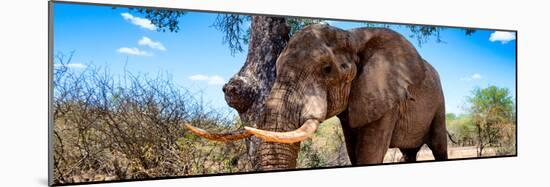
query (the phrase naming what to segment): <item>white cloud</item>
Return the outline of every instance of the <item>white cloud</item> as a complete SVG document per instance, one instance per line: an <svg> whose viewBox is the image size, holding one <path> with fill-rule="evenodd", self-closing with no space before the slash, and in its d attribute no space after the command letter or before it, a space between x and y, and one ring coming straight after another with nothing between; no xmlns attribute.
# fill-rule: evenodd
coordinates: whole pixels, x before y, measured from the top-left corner
<svg viewBox="0 0 550 187"><path fill-rule="evenodd" d="M205 75L198 74L196 75L190 76L189 79L197 81L201 81L208 80L209 78L209 77Z"/></svg>
<svg viewBox="0 0 550 187"><path fill-rule="evenodd" d="M143 46L147 46L153 49L162 50L160 51L165 51L166 49L163 44L157 41L153 41L153 40L149 38L144 36L143 38L138 41L138 44Z"/></svg>
<svg viewBox="0 0 550 187"><path fill-rule="evenodd" d="M80 63L76 63L60 64L56 64L58 63L54 64L54 67L63 67L70 68L79 69L83 69L87 67L88 66Z"/></svg>
<svg viewBox="0 0 550 187"><path fill-rule="evenodd" d="M121 16L126 20L131 22L132 24L137 25L143 28L150 30L156 30L156 26L152 24L153 23L149 20L144 18L136 17L132 15L129 13L122 13Z"/></svg>
<svg viewBox="0 0 550 187"><path fill-rule="evenodd" d="M516 39L515 34L511 32L495 31L490 36L489 40L492 42L498 41L504 44L508 43L508 42Z"/></svg>
<svg viewBox="0 0 550 187"><path fill-rule="evenodd" d="M213 76L208 80L208 84L215 85L220 85L225 83L225 80L220 76Z"/></svg>
<svg viewBox="0 0 550 187"><path fill-rule="evenodd" d="M153 54L149 52L140 50L140 49L133 47L135 48L122 47L117 50L117 52L124 54L140 56L153 56Z"/></svg>
<svg viewBox="0 0 550 187"><path fill-rule="evenodd" d="M153 56L153 52L152 54L151 52L134 47L122 47L118 49L117 48L117 52L124 54L140 56ZM162 50L160 51L165 51L166 49L162 43L153 40L147 37L142 37L139 41L138 39L138 44L141 46L147 46L153 49Z"/></svg>
<svg viewBox="0 0 550 187"><path fill-rule="evenodd" d="M478 73L475 73L470 76L465 77L461 78L461 80L466 81L473 81L480 80L484 77Z"/></svg>
<svg viewBox="0 0 550 187"><path fill-rule="evenodd" d="M472 75L471 78L473 80L478 80L482 79L482 76L480 74L476 73Z"/></svg>
<svg viewBox="0 0 550 187"><path fill-rule="evenodd" d="M190 75L189 79L195 81L204 81L208 83L206 84L213 85L220 85L225 83L225 81L222 77L217 75L211 76L210 76L199 74L191 76Z"/></svg>

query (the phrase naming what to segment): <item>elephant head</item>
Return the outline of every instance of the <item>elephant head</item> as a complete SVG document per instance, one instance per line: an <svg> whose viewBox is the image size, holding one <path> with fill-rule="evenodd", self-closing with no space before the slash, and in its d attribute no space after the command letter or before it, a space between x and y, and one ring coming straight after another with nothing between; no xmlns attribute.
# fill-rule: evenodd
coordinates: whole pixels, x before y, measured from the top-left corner
<svg viewBox="0 0 550 187"><path fill-rule="evenodd" d="M240 131L222 134L213 134L194 127L188 126L191 131L205 138L215 140L230 141L255 135L263 140L258 152L262 170L291 168L295 167L299 148L299 142L313 135L322 121L347 110L351 126L355 127L377 119L403 99L413 99L407 91L408 85L421 81L423 69L421 59L410 43L400 35L388 29L354 29L348 31L322 24L308 26L295 34L290 40L278 58L276 64L276 80L267 101L262 124L256 124L258 128L246 127ZM395 61L390 66L386 61ZM402 59L419 59L412 61L407 61Z"/></svg>

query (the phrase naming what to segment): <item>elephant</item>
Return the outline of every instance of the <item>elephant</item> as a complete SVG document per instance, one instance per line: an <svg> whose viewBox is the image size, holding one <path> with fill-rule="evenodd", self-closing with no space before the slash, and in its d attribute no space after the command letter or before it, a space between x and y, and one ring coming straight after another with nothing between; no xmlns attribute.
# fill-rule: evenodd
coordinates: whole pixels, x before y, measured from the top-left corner
<svg viewBox="0 0 550 187"><path fill-rule="evenodd" d="M399 33L387 28L371 28L367 27L344 30L325 24L313 24L302 29L294 34L276 61L276 78L266 104L266 109L261 121L256 128L248 127L229 133L214 133L186 124L187 128L197 135L208 139L220 141L230 141L255 136L262 139L257 154L261 170L270 170L295 168L300 142L312 136L325 119L336 116L340 119L348 155L352 165L365 165L382 163L385 155L389 148L399 148L406 162L414 162L418 151L425 143L432 150L435 160L447 160L447 132L445 122L445 108L443 92L438 72L421 57L413 45Z"/></svg>

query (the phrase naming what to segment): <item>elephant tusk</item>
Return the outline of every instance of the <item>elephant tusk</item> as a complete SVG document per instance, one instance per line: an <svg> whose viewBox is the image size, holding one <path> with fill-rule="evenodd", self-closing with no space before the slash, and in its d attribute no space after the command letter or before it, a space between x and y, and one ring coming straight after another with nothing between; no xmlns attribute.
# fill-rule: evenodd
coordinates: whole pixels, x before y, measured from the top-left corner
<svg viewBox="0 0 550 187"><path fill-rule="evenodd" d="M287 143L289 144L302 141L313 135L317 129L320 123L316 120L310 119L305 122L301 127L295 130L287 132L277 132L258 129L250 127L244 127L247 131L264 140L265 141L270 142Z"/></svg>
<svg viewBox="0 0 550 187"><path fill-rule="evenodd" d="M233 141L238 140L252 136L253 134L248 131L243 129L231 132L223 133L210 133L202 129L193 126L189 124L184 124L187 129L188 129L195 134L199 136L210 140L226 142L229 141Z"/></svg>

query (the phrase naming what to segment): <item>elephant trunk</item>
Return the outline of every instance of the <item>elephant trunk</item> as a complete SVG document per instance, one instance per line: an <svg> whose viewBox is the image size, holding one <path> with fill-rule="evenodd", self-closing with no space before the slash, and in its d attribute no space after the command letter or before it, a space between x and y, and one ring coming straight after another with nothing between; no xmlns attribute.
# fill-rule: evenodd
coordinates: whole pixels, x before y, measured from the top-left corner
<svg viewBox="0 0 550 187"><path fill-rule="evenodd" d="M297 162L298 152L300 148L300 144L299 142L291 144L261 141L259 148L259 151L257 152L259 160L259 168L261 171L278 170L285 169L296 168Z"/></svg>
<svg viewBox="0 0 550 187"><path fill-rule="evenodd" d="M258 129L250 127L245 127L245 129L232 132L222 133L211 133L187 124L185 125L189 130L197 135L211 140L222 141L231 141L249 137L254 135L263 140L260 144L256 156L259 161L259 170L271 170L295 168L300 147L300 142L313 135L319 126L320 122L324 120L327 114L327 96L323 89L313 83L303 85L309 85L306 88L297 86L287 81L279 81L274 84L269 97L265 104L266 108L262 114L261 121L258 125Z"/></svg>
<svg viewBox="0 0 550 187"><path fill-rule="evenodd" d="M266 103L266 109L263 115L263 123L259 124L259 129L249 128L245 128L250 132L263 140L259 148L258 155L261 170L272 170L294 168L296 167L298 154L300 147L300 142L314 133L326 113L326 101L321 97L308 95L311 91L293 89L291 84L283 84L275 83L271 93Z"/></svg>

